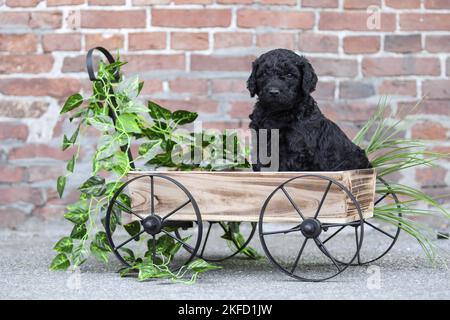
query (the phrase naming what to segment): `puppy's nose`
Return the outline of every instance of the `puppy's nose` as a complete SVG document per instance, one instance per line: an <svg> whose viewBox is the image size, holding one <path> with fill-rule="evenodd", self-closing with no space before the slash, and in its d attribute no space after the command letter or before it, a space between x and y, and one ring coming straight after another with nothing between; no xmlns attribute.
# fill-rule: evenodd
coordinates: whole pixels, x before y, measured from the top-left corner
<svg viewBox="0 0 450 320"><path fill-rule="evenodd" d="M270 95L275 96L279 94L280 92L280 90L276 88L272 88L274 87L270 88L269 87L269 91L268 89Z"/></svg>

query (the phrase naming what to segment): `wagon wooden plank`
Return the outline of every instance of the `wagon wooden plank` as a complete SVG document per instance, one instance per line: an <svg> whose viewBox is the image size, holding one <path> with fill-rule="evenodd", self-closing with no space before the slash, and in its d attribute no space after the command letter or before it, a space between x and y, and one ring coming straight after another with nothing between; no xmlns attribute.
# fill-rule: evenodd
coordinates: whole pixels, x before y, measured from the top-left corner
<svg viewBox="0 0 450 320"><path fill-rule="evenodd" d="M173 178L186 187L198 204L203 221L258 221L260 212L264 202L274 189L287 180L299 176L308 176L303 179L294 181L285 187L304 215L312 218L327 186L327 181L318 179L309 175L317 174L331 178L341 183L349 189L358 201L361 207L364 219L373 216L375 184L375 175L373 169L358 170L331 172L258 172L239 171L231 172L182 171L150 172L133 172L129 174L129 179L142 175L149 174L163 175ZM321 222L334 223L342 223L358 220L359 216L350 199L340 190L336 187L332 187L323 205L320 216ZM155 209L158 215L163 216L187 200L186 196L171 182L155 176ZM299 216L283 193L279 191L273 196L270 207L267 208L265 221L280 222L299 222ZM144 216L150 212L150 177L135 180L129 186L129 190L132 201L132 209L139 212ZM187 206L169 218L173 220L195 220L195 216L191 206Z"/></svg>

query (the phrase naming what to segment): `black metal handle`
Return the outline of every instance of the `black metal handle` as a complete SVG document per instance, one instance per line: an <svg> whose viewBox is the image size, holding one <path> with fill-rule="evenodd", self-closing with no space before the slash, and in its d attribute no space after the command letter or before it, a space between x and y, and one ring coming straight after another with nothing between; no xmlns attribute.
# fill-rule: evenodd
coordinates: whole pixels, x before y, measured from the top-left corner
<svg viewBox="0 0 450 320"><path fill-rule="evenodd" d="M93 52L96 50L100 51L107 59L109 64L115 63L115 60L111 53L106 49L102 47L96 47L91 49L87 52L86 61L86 65L90 81L96 81L97 79L95 75L93 60ZM121 147L122 152L126 152L130 163L130 168L135 169L134 161L130 149L127 150L126 145ZM109 89L112 96L111 101L114 106L118 106L117 105L112 87L109 88ZM114 111L110 108L109 114L113 121L115 126L116 121L116 117ZM115 71L114 76L117 82L120 78L119 69L117 68Z"/></svg>

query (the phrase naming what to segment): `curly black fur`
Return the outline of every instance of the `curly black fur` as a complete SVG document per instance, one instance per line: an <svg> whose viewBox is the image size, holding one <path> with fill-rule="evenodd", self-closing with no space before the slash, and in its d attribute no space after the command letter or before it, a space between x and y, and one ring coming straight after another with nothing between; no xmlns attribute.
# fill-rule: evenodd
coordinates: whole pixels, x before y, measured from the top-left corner
<svg viewBox="0 0 450 320"><path fill-rule="evenodd" d="M354 144L337 125L322 114L315 101L310 94L316 89L317 77L312 66L306 58L286 49L275 49L262 55L254 61L251 74L246 84L252 97L258 95L258 99L250 116L251 121L250 128L257 129L279 129L279 171L333 171L366 168L370 167L370 163L363 150ZM254 170L261 170L261 165L259 161L254 165Z"/></svg>

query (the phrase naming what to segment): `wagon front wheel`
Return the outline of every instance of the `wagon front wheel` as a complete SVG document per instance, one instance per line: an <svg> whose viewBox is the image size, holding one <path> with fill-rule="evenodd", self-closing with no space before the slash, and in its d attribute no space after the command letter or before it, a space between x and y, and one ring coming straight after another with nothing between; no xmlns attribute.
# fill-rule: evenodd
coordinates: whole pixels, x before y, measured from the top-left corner
<svg viewBox="0 0 450 320"><path fill-rule="evenodd" d="M150 258L153 263L157 264L166 263L173 272L194 259L200 247L202 235L202 221L197 203L190 193L181 183L170 177L159 174L145 174L130 179L121 186L114 194L109 203L104 220L105 231L111 248L118 260L128 267L140 259ZM164 205L158 203L159 194L169 188L176 193L179 203L172 203ZM174 232L179 228L188 228L192 226L194 221L198 227L192 229L191 235L181 238ZM180 221L174 220L181 211L185 214L195 218L189 221ZM178 250L182 247L190 251Z"/></svg>
<svg viewBox="0 0 450 320"><path fill-rule="evenodd" d="M364 221L359 203L350 191L339 182L329 177L315 174L306 174L288 180L279 186L268 196L261 210L259 221L259 235L263 249L268 259L280 270L293 278L303 281L323 281L334 277L341 273L357 259L362 244L364 232ZM353 208L353 215L348 222L342 222L333 218L336 212L343 209L335 203L342 203L343 196L350 201ZM347 226L358 226L359 231L355 239L354 234L343 233L339 232ZM283 215L287 213L279 208L290 208L283 223Z"/></svg>

